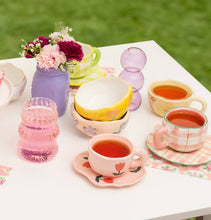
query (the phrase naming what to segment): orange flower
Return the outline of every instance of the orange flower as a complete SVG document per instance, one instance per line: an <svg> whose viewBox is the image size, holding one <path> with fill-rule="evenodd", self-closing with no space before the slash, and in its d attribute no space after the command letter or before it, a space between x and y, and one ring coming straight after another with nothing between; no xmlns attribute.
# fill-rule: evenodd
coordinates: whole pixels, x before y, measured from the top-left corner
<svg viewBox="0 0 211 220"><path fill-rule="evenodd" d="M125 163L120 163L115 165L115 169L120 172L124 167L125 165Z"/></svg>
<svg viewBox="0 0 211 220"><path fill-rule="evenodd" d="M104 178L103 181L107 183L113 183L113 178Z"/></svg>
<svg viewBox="0 0 211 220"><path fill-rule="evenodd" d="M90 162L85 162L85 164L84 162L82 166L87 168L91 168L90 164L88 163Z"/></svg>

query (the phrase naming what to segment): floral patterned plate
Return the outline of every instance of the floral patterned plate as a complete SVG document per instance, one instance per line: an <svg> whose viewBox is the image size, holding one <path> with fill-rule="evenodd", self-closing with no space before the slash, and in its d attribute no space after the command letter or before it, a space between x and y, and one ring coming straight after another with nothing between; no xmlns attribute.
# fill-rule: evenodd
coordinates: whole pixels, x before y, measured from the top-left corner
<svg viewBox="0 0 211 220"><path fill-rule="evenodd" d="M125 175L119 177L113 178L111 178L105 177L94 172L91 168L88 159L88 151L86 151L81 153L76 156L73 162L73 166L75 169L77 171L88 178L93 184L99 187L122 187L132 185L144 179L144 178L146 174L146 170L142 167L138 167L134 169L130 169Z"/></svg>
<svg viewBox="0 0 211 220"><path fill-rule="evenodd" d="M154 145L153 140L153 133L149 134L146 140L146 145L149 149L151 151L158 156L162 158L171 162L183 165L187 165L192 166L204 164L209 162L210 160L211 162L211 137L209 134L207 137L201 148L192 152L185 153L176 151L168 147L164 149L160 150L157 150Z"/></svg>
<svg viewBox="0 0 211 220"><path fill-rule="evenodd" d="M85 76L80 78L72 79L71 77L70 82L70 86L80 86L86 83L94 80L99 78L103 78L105 77L105 73L106 71L102 68L97 65L93 67L89 70L89 73Z"/></svg>

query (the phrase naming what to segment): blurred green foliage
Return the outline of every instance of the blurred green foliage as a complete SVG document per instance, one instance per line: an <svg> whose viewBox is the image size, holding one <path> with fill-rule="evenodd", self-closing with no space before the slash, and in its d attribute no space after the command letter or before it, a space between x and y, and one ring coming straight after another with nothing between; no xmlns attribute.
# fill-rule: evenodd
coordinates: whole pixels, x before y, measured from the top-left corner
<svg viewBox="0 0 211 220"><path fill-rule="evenodd" d="M210 45L211 33L210 29L211 19L211 0L205 0L142 0L79 0L75 1L71 0L6 0L0 0L0 59L18 57L21 50L21 39L29 41L40 35L47 36L55 30L55 23L61 21L67 26L72 27L73 30L72 35L79 41L96 46L103 46L150 40L154 40L161 46L176 60L211 91L211 49Z"/></svg>

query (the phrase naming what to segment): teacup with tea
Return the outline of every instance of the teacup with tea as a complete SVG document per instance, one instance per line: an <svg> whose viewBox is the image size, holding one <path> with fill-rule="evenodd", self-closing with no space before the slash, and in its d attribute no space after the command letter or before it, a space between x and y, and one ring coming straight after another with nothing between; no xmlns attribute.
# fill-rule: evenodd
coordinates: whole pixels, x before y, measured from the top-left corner
<svg viewBox="0 0 211 220"><path fill-rule="evenodd" d="M160 150L165 148L169 146L171 148L177 151L184 152L190 152L199 149L203 144L207 136L208 123L208 119L204 114L199 111L189 107L180 107L182 108L177 108L169 110L163 117L162 126L155 131L153 138L154 144L156 148Z"/></svg>
<svg viewBox="0 0 211 220"><path fill-rule="evenodd" d="M173 80L167 80L163 81L158 81L154 82L149 86L148 93L149 103L152 110L158 115L162 117L167 111L173 108L180 107L189 107L193 101L199 102L202 106L200 110L201 112L205 112L205 111L207 107L206 101L202 98L195 95L192 89L187 85L177 81Z"/></svg>
<svg viewBox="0 0 211 220"><path fill-rule="evenodd" d="M144 149L136 147L136 149L133 145L128 139L122 136L115 134L100 134L92 138L89 142L88 150L89 156L89 162L92 169L97 173L107 177L117 177L127 173L129 168L133 168L140 167L146 164L148 158L148 154Z"/></svg>

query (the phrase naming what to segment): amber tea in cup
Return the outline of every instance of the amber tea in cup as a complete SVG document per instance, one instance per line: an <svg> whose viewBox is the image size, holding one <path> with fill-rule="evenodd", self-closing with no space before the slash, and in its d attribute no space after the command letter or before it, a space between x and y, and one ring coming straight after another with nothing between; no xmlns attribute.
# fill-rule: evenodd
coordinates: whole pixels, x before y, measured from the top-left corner
<svg viewBox="0 0 211 220"><path fill-rule="evenodd" d="M130 154L130 150L126 144L117 140L103 140L94 144L94 146L92 148L93 150L101 155L108 157L115 158L124 157L129 155Z"/></svg>
<svg viewBox="0 0 211 220"><path fill-rule="evenodd" d="M159 96L169 99L182 99L186 97L187 95L187 91L184 89L180 87L171 85L160 85L162 86L158 86L153 89L153 92Z"/></svg>
<svg viewBox="0 0 211 220"><path fill-rule="evenodd" d="M182 127L191 128L195 128L203 126L205 122L204 118L203 118L199 115L191 114L190 112L188 113L175 113L171 115L168 116L167 119L169 121L173 124Z"/></svg>
<svg viewBox="0 0 211 220"><path fill-rule="evenodd" d="M147 152L143 149L138 147L134 147L132 143L126 138L122 136L115 134L101 134L93 137L89 142L88 151L89 155L88 158L91 168L97 173L104 176L109 177L117 177L127 173L130 168L135 168L140 167L145 165L148 158Z"/></svg>
<svg viewBox="0 0 211 220"><path fill-rule="evenodd" d="M205 100L200 97L196 96L191 88L186 84L173 80L166 80L164 81L156 81L152 83L149 87L148 92L149 103L152 110L158 115L163 117L164 114L171 109L179 107L190 107L191 103L195 101L201 104L201 109L198 111L205 112L207 105Z"/></svg>

